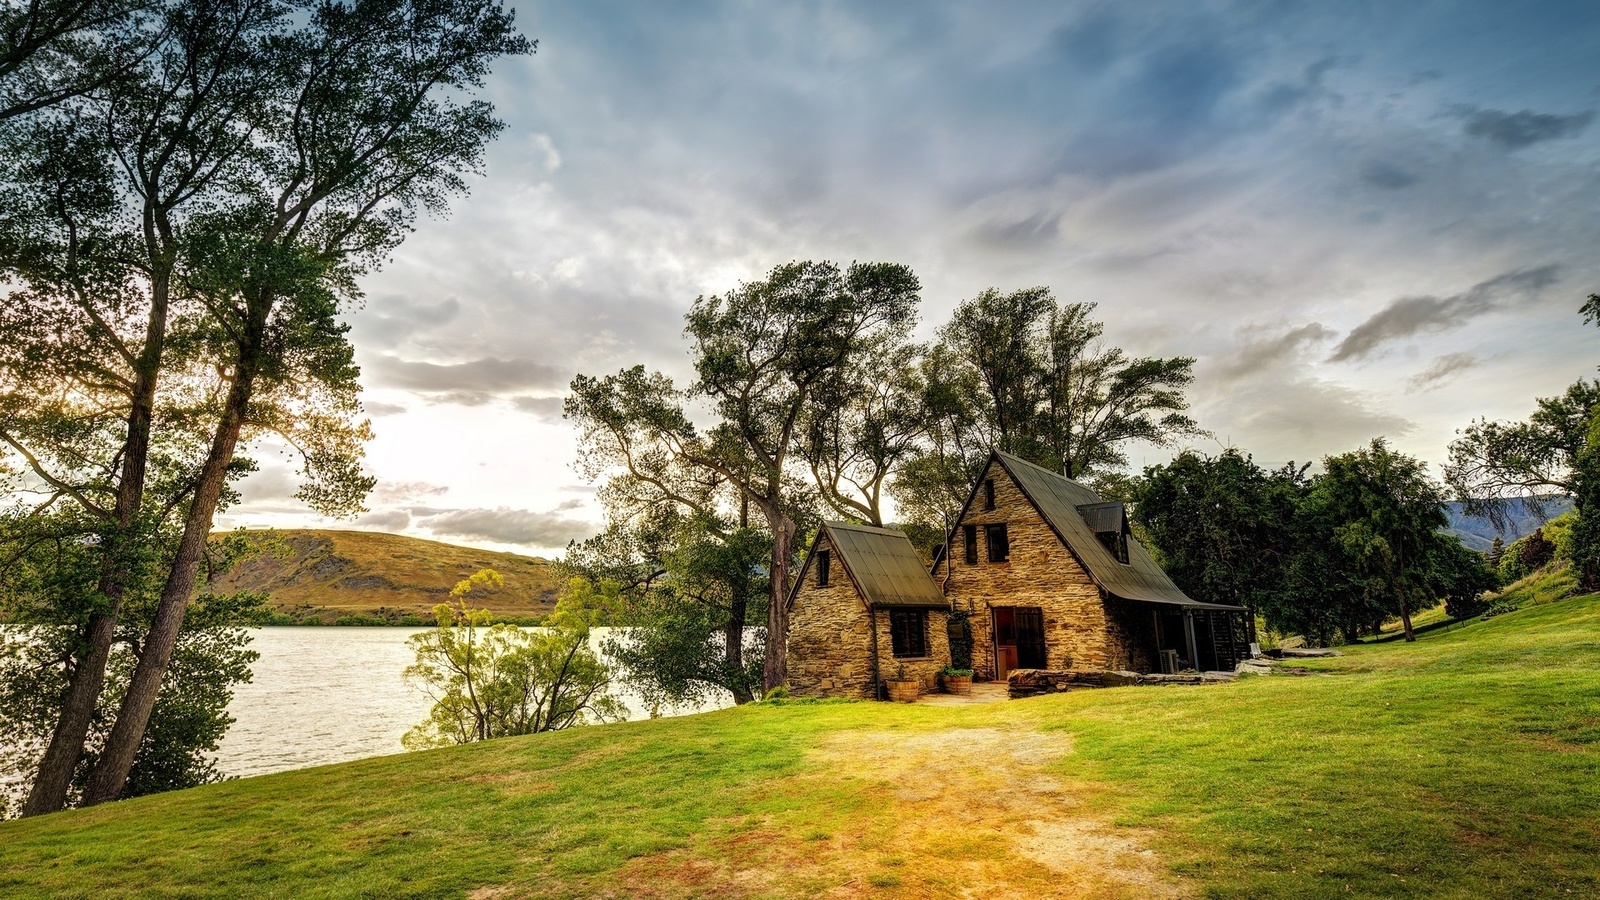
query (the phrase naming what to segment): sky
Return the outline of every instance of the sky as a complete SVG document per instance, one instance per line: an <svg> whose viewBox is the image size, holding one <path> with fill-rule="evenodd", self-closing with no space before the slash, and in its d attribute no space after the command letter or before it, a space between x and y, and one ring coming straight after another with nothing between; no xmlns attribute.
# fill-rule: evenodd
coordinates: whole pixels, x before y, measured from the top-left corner
<svg viewBox="0 0 1600 900"><path fill-rule="evenodd" d="M573 2L517 6L537 54L500 63L484 91L508 125L465 197L444 217L424 220L383 271L365 279L365 306L349 315L374 433L366 463L379 484L357 520L323 520L294 500L294 465L269 446L219 527L358 527L551 557L599 528L594 487L573 470L577 434L560 416L561 399L574 374L603 375L638 363L690 380L683 316L697 295L720 293L792 259L885 260L911 265L924 286L918 335L928 339L958 303L985 289L1048 285L1062 302L1095 301L1109 343L1136 355L1196 357L1191 414L1213 435L1184 445L1210 454L1232 445L1270 466L1351 450L1380 435L1439 469L1455 432L1476 418L1525 419L1535 402L1594 372L1600 335L1576 310L1600 285L1600 7L1592 3L1303 2L933 3ZM1164 463L1180 448L1137 447L1132 467Z"/></svg>

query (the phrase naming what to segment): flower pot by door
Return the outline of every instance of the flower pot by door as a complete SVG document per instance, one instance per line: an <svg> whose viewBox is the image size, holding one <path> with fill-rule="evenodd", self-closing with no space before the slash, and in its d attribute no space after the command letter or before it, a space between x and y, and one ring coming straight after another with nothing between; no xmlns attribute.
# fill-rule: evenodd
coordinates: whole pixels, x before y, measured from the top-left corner
<svg viewBox="0 0 1600 900"><path fill-rule="evenodd" d="M905 681L889 680L885 682L889 699L896 702L915 702L920 694L920 682L915 680Z"/></svg>

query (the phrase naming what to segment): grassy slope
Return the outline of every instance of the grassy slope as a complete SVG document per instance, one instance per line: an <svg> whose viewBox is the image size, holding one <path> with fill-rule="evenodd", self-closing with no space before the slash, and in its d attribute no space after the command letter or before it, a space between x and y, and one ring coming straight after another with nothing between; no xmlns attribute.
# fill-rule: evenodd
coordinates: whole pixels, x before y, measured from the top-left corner
<svg viewBox="0 0 1600 900"><path fill-rule="evenodd" d="M876 704L766 704L692 717L608 726L281 774L0 826L0 896L578 896L781 895L976 896L1453 897L1598 896L1600 888L1600 595L1537 606L1401 643L1354 647L1342 658L1318 662L1329 677L1260 677L1207 688L1123 688L959 708Z"/></svg>
<svg viewBox="0 0 1600 900"><path fill-rule="evenodd" d="M369 614L381 608L429 617L432 606L448 599L448 592L458 581L484 568L491 568L506 577L505 589L474 594L473 605L486 607L498 615L519 616L542 615L552 610L559 585L547 561L539 558L480 550L404 536L370 532L302 529L283 529L275 532L293 552L287 557L266 554L243 561L216 584L219 591L254 590L269 592L276 610L327 619L344 614Z"/></svg>

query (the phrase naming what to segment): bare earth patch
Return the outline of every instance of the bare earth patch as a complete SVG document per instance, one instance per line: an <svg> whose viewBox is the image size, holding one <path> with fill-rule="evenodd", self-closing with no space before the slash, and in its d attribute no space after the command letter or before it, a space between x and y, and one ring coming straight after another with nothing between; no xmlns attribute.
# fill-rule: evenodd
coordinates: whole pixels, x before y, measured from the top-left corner
<svg viewBox="0 0 1600 900"><path fill-rule="evenodd" d="M627 892L640 896L751 896L1023 898L1186 898L1195 895L1192 887L1174 878L1149 845L1149 830L1117 827L1087 811L1081 800L1088 788L1066 783L1044 771L1047 764L1073 751L1069 735L1020 729L972 728L930 732L858 731L833 734L811 751L807 773L775 784L773 800L794 796L794 811L717 824L724 830L693 848L633 860L624 875ZM838 795L840 787L853 803L835 831L801 824L816 817L812 798Z"/></svg>

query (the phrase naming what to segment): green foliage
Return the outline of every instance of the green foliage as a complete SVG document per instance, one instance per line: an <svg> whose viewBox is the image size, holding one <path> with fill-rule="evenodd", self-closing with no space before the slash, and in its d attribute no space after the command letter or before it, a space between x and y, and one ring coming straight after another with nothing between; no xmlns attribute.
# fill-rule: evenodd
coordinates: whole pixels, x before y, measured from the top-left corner
<svg viewBox="0 0 1600 900"><path fill-rule="evenodd" d="M971 629L971 611L963 609L952 609L948 615L947 624L952 670L963 670L970 676L972 665L973 639Z"/></svg>
<svg viewBox="0 0 1600 900"><path fill-rule="evenodd" d="M991 288L960 304L939 332L940 342L925 354L919 378L923 387L921 416L926 432L916 453L903 464L892 490L903 519L931 528L940 528L964 501L991 449L1006 451L1075 478L1106 476L1127 463L1126 447L1135 440L1165 446L1182 437L1203 434L1186 414L1185 390L1192 382L1193 358L1129 358L1121 349L1104 346L1102 324L1092 319L1095 303L1059 304L1047 288L1035 287L1004 294Z"/></svg>
<svg viewBox="0 0 1600 900"><path fill-rule="evenodd" d="M402 743L412 750L569 728L576 725L625 719L625 708L609 692L611 672L588 648L589 629L606 613L593 594L577 586L561 599L548 627L530 631L506 624L489 625L487 612L470 608L466 599L473 590L498 587L504 579L487 568L460 582L452 592L458 603L436 606L437 628L412 636L408 641L416 659L404 676L435 702L427 719L407 732Z"/></svg>
<svg viewBox="0 0 1600 900"><path fill-rule="evenodd" d="M54 725L70 673L68 663L82 642L82 628L102 599L97 590L101 559L90 523L67 511L52 515L2 519L11 554L0 582L0 611L14 626L0 631L0 732L8 736L0 747L0 782L17 791L27 786ZM234 719L226 712L235 685L251 680L250 665L256 658L246 628L264 622L266 596L248 593L221 595L205 593L191 601L146 731L122 794L128 797L195 786L223 779L211 756ZM107 681L95 710L86 751L75 770L72 793L80 792L108 731L134 664L141 637L150 621L172 535L166 531L139 554L124 559L136 575L109 661ZM0 818L19 809L20 794L0 793ZM221 552L211 560L212 567L226 567L232 560Z"/></svg>
<svg viewBox="0 0 1600 900"><path fill-rule="evenodd" d="M1248 456L1231 448L1212 458L1188 450L1166 465L1149 467L1132 487L1133 524L1141 528L1164 569L1187 594L1204 602L1242 605L1255 610L1279 609L1290 562L1298 549L1294 528L1296 512L1305 489L1304 468L1296 469L1292 463L1279 470L1266 473Z"/></svg>

